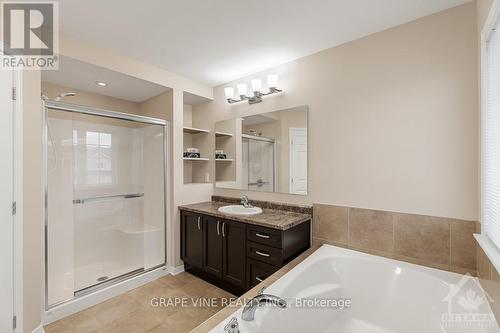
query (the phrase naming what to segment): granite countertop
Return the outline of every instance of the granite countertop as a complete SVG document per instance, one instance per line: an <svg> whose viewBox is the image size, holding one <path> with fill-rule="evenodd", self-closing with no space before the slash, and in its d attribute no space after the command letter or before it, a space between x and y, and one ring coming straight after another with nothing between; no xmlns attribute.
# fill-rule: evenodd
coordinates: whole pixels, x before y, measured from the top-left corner
<svg viewBox="0 0 500 333"><path fill-rule="evenodd" d="M313 217L309 214L275 209L264 208L261 214L250 216L244 216L225 214L219 212L218 207L229 205L232 203L218 202L211 201L213 202L205 202L179 206L179 209L192 212L209 215L217 217L229 219L250 224L262 226L280 230L286 230L302 223L308 221Z"/></svg>

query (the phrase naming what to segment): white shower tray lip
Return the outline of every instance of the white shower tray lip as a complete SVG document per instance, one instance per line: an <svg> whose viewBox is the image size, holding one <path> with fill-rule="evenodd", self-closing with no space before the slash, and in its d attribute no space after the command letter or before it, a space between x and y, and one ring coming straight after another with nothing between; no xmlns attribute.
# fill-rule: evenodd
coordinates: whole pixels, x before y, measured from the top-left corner
<svg viewBox="0 0 500 333"><path fill-rule="evenodd" d="M245 207L242 205L230 205L226 206L223 206L217 209L221 213L232 215L248 216L260 214L262 213L262 209L259 207Z"/></svg>

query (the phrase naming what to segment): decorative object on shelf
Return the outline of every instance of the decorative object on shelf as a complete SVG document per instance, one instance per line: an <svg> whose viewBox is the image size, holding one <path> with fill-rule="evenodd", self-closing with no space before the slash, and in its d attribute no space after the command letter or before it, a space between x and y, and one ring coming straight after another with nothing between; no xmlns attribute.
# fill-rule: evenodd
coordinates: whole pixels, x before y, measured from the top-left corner
<svg viewBox="0 0 500 333"><path fill-rule="evenodd" d="M227 87L224 89L225 95L227 102L231 104L244 101L248 101L249 104L253 104L262 102L262 97L265 96L281 92L283 91L277 88L278 78L278 74L267 75L268 92L262 92L262 80L256 79L251 80L251 83L253 95L248 97L247 92L247 84L243 83L237 84L239 99L234 99L234 94L235 90L234 87Z"/></svg>
<svg viewBox="0 0 500 333"><path fill-rule="evenodd" d="M188 147L190 148L186 148L186 152L183 153L183 157L186 158L200 158L201 156L198 148Z"/></svg>
<svg viewBox="0 0 500 333"><path fill-rule="evenodd" d="M196 153L192 152L184 152L183 155L184 158L200 158L201 156L199 152Z"/></svg>
<svg viewBox="0 0 500 333"><path fill-rule="evenodd" d="M227 157L226 153L225 155L224 152L218 153L216 149L215 154L215 159L218 160L225 160Z"/></svg>
<svg viewBox="0 0 500 333"><path fill-rule="evenodd" d="M221 160L222 159L227 159L227 155L226 154L225 155L223 150L215 150L215 159Z"/></svg>

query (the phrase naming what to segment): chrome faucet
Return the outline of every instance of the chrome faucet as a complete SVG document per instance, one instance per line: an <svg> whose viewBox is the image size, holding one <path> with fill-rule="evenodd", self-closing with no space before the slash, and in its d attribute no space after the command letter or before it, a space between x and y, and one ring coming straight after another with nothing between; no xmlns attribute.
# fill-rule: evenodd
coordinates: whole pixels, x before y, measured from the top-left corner
<svg viewBox="0 0 500 333"><path fill-rule="evenodd" d="M258 295L253 298L246 303L242 312L242 319L245 321L250 321L254 320L255 312L260 305L266 303L270 303L275 305L281 308L286 308L287 304L285 300L277 296L272 295L268 294L264 294L263 292L265 288L262 288Z"/></svg>
<svg viewBox="0 0 500 333"><path fill-rule="evenodd" d="M250 208L254 207L250 204L248 197L245 195L243 195L241 199L241 204L246 208Z"/></svg>

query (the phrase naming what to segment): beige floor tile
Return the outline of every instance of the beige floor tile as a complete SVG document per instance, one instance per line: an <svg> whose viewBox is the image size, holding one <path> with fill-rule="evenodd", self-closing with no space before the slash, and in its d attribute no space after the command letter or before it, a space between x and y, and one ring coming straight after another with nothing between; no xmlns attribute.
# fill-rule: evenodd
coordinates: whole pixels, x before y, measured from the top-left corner
<svg viewBox="0 0 500 333"><path fill-rule="evenodd" d="M187 273L183 273L176 276L168 276L142 286L122 295L118 296L71 316L46 326L44 330L48 333L123 333L188 332L209 318L220 310L220 306L208 307L194 307L192 301L188 307L178 307L168 306L153 307L151 300L155 298L162 298L183 297L195 299L201 297L221 299L226 298L234 298L233 295ZM222 301L215 304L222 304Z"/></svg>
<svg viewBox="0 0 500 333"><path fill-rule="evenodd" d="M44 327L45 333L91 333L97 331L101 326L95 317L86 311L82 311L82 312L75 314Z"/></svg>

